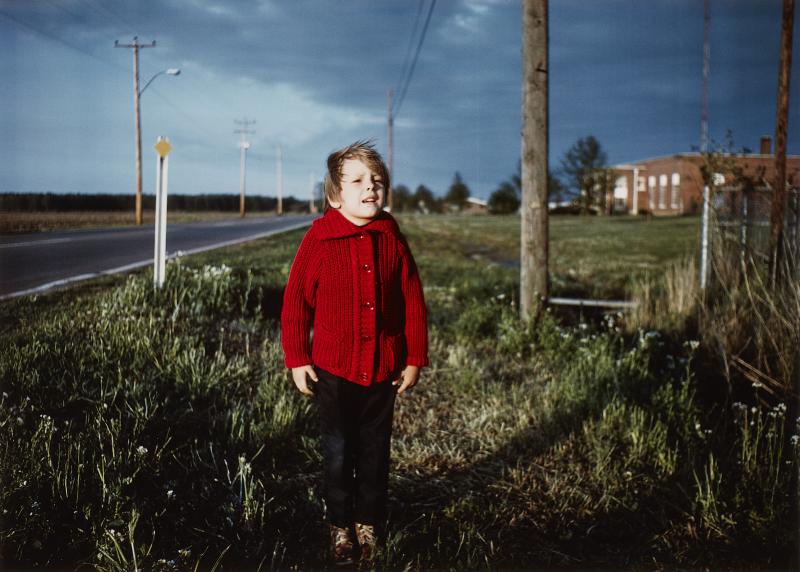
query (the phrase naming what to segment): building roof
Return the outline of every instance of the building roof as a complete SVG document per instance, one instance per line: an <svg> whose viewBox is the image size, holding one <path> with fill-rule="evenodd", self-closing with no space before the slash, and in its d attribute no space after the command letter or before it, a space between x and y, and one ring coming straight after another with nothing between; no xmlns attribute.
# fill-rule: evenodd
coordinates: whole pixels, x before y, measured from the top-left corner
<svg viewBox="0 0 800 572"><path fill-rule="evenodd" d="M698 158L702 157L702 153L698 152L681 152L677 153L650 157L633 161L611 165L610 168L617 169L631 169L643 163L659 160L674 158L674 159L683 158ZM748 153L719 153L719 155L727 157L756 158L774 158L774 154ZM792 155L786 154L787 159L800 159L800 155Z"/></svg>
<svg viewBox="0 0 800 572"><path fill-rule="evenodd" d="M466 199L466 202L479 206L483 206L484 207L488 206L488 202L482 199L480 199L476 197L471 197L471 196Z"/></svg>

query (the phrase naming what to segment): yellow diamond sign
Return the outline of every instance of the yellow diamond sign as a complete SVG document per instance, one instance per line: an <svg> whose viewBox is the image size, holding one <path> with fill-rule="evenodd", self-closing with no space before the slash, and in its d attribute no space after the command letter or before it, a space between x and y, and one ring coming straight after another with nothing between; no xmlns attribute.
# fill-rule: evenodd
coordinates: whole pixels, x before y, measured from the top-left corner
<svg viewBox="0 0 800 572"><path fill-rule="evenodd" d="M160 156L162 158L166 158L170 151L171 151L172 147L167 140L161 138L154 147Z"/></svg>

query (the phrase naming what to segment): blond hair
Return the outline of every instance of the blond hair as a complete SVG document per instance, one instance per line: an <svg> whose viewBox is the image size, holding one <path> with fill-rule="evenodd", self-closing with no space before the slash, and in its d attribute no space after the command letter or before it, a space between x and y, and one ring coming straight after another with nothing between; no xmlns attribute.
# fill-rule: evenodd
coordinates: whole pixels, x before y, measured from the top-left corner
<svg viewBox="0 0 800 572"><path fill-rule="evenodd" d="M388 169L381 156L375 148L372 141L357 141L346 147L331 153L327 159L327 173L324 180L324 193L326 201L325 208L329 208L332 202L338 202L341 190L341 170L345 160L356 159L361 161L375 174L381 178L384 192L388 194L390 187L390 177Z"/></svg>

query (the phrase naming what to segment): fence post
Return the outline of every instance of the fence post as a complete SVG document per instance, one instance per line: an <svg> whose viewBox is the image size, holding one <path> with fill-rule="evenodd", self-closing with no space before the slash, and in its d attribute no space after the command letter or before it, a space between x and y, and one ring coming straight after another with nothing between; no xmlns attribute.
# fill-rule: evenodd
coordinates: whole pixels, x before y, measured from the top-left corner
<svg viewBox="0 0 800 572"><path fill-rule="evenodd" d="M749 223L748 212L749 201L748 197L748 193L746 189L742 189L740 224L740 255L743 268L745 267L746 262L747 240L748 239L747 232L748 231L747 227Z"/></svg>
<svg viewBox="0 0 800 572"><path fill-rule="evenodd" d="M708 250L709 226L710 194L709 186L706 184L703 190L703 206L701 232L701 251L700 274L700 286L701 290L705 290L707 283L708 261Z"/></svg>

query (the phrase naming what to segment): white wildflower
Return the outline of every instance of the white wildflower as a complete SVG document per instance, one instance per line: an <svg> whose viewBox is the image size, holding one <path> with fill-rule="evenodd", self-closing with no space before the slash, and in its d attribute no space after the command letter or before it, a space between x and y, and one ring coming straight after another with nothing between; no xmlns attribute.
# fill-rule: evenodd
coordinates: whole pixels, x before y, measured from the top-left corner
<svg viewBox="0 0 800 572"><path fill-rule="evenodd" d="M137 447L136 452L141 456L142 456L148 453L148 449L146 447L139 445L141 446Z"/></svg>

